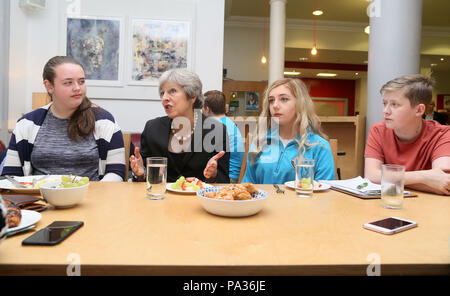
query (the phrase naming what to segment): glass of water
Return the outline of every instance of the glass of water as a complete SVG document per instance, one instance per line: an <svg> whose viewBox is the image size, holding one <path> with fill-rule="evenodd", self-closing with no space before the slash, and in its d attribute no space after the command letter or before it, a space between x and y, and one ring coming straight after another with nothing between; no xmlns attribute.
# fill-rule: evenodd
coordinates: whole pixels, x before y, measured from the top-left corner
<svg viewBox="0 0 450 296"><path fill-rule="evenodd" d="M313 193L314 183L314 169L315 161L312 159L298 159L295 164L296 176L295 184L296 194L297 197L312 197Z"/></svg>
<svg viewBox="0 0 450 296"><path fill-rule="evenodd" d="M163 157L149 157L146 159L147 167L146 165L147 170L146 171L147 174L146 179L146 189L148 199L157 200L164 199L166 191L167 169L167 158Z"/></svg>
<svg viewBox="0 0 450 296"><path fill-rule="evenodd" d="M386 208L395 209L401 209L403 204L404 196L404 181L405 167L401 165L387 164L383 164L381 170L381 198L382 206Z"/></svg>

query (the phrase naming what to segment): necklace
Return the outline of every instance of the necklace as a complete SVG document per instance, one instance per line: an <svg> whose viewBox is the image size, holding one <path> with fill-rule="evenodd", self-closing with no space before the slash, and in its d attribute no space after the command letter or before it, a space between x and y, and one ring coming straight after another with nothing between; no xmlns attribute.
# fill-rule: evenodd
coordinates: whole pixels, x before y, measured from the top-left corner
<svg viewBox="0 0 450 296"><path fill-rule="evenodd" d="M173 125L171 128L175 138L180 142L184 142L190 139L195 129L197 121L198 116L196 112L194 112L194 124L192 130L191 128L191 133L186 136L179 136L176 132L174 128L173 130Z"/></svg>

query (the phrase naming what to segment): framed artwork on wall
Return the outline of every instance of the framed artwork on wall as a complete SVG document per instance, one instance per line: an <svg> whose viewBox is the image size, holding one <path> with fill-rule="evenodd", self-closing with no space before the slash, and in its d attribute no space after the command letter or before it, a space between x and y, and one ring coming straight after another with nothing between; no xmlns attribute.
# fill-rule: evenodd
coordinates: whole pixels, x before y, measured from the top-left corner
<svg viewBox="0 0 450 296"><path fill-rule="evenodd" d="M259 93L257 92L246 92L245 95L246 100L245 109L247 111L258 111L259 109Z"/></svg>
<svg viewBox="0 0 450 296"><path fill-rule="evenodd" d="M122 86L123 61L124 52L123 39L123 19L112 17L96 17L92 16L82 17L73 17L69 16L65 19L66 23L65 45L66 55L71 56L78 60L83 66L85 70L86 80L87 85L102 86Z"/></svg>
<svg viewBox="0 0 450 296"><path fill-rule="evenodd" d="M444 109L450 110L450 95L446 95L448 96L444 96L443 101Z"/></svg>
<svg viewBox="0 0 450 296"><path fill-rule="evenodd" d="M176 68L191 68L190 48L191 44L190 22L186 21L159 20L145 19L132 19L130 27L130 51L129 55L130 65L130 71L128 79L128 84L133 85L157 85L159 78L165 71Z"/></svg>

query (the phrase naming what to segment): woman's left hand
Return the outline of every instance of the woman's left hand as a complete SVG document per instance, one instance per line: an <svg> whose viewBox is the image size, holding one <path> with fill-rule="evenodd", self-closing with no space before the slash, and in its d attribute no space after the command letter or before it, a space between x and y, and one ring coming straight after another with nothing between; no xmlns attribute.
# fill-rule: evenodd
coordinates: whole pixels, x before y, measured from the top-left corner
<svg viewBox="0 0 450 296"><path fill-rule="evenodd" d="M224 151L220 151L220 152L211 158L208 162L204 170L204 175L207 179L214 178L217 176L217 169L218 165L217 160L221 158L225 153Z"/></svg>

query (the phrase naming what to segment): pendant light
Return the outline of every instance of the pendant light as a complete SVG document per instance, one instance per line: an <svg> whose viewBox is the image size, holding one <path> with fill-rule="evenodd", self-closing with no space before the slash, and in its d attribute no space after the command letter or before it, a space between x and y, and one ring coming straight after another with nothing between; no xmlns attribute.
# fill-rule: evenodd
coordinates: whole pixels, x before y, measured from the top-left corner
<svg viewBox="0 0 450 296"><path fill-rule="evenodd" d="M311 51L311 54L315 56L316 54L317 56L317 52L316 35L316 14L312 14L314 15L314 36L313 34L314 39L314 43L313 47ZM316 0L314 0L314 11L317 11L316 6Z"/></svg>
<svg viewBox="0 0 450 296"><path fill-rule="evenodd" d="M264 23L263 40L263 53L261 58L261 62L262 64L266 64L267 63L267 59L265 54L266 42L266 0L264 0L264 17L263 21Z"/></svg>

